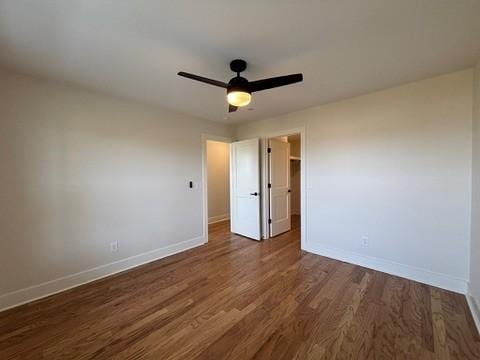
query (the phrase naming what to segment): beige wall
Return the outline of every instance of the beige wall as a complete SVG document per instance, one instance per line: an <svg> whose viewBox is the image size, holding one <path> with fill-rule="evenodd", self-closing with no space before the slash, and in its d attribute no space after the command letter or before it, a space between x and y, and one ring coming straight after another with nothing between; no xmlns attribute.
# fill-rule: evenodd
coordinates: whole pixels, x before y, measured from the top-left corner
<svg viewBox="0 0 480 360"><path fill-rule="evenodd" d="M299 160L290 161L291 185L291 215L300 215L301 209L301 164Z"/></svg>
<svg viewBox="0 0 480 360"><path fill-rule="evenodd" d="M291 213L294 215L300 215L301 205L301 164L299 160L295 160L290 162L291 181ZM301 151L300 140L289 140L290 144L290 150L291 156L300 157L301 155Z"/></svg>
<svg viewBox="0 0 480 360"><path fill-rule="evenodd" d="M472 216L472 242L471 247L470 270L471 279L470 280L470 291L473 296L476 297L479 305L479 312L480 310L480 60L475 68L474 85L474 95L473 128L473 179Z"/></svg>
<svg viewBox="0 0 480 360"><path fill-rule="evenodd" d="M230 200L229 165L229 150L230 148L228 143L213 141L207 141L208 192L208 212L209 222L213 222L229 218L230 210L229 204Z"/></svg>
<svg viewBox="0 0 480 360"><path fill-rule="evenodd" d="M300 140L294 139L290 140L289 141L291 146L290 151L292 156L299 157L301 156L301 144Z"/></svg>
<svg viewBox="0 0 480 360"><path fill-rule="evenodd" d="M301 160L306 168L306 205L307 211L305 248L310 251L350 261L458 291L466 291L469 269L472 139L472 70L466 70L417 82L338 102L312 108L278 117L239 125L236 130L237 138L261 137L305 126L306 138L306 158ZM363 236L368 236L367 245L363 245Z"/></svg>
<svg viewBox="0 0 480 360"><path fill-rule="evenodd" d="M203 230L201 181L202 171L202 133L230 136L226 126L124 101L118 99L0 71L0 308L32 296L40 296L46 291L55 291L132 264L203 243ZM110 252L111 241L119 241L118 252ZM187 183L192 179L196 187L190 190ZM26 292L10 293L31 286Z"/></svg>

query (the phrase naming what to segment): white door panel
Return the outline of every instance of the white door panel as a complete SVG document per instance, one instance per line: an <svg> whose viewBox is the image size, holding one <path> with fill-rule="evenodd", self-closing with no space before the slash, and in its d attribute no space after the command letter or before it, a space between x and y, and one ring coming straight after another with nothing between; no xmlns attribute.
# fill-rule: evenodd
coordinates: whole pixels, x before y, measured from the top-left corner
<svg viewBox="0 0 480 360"><path fill-rule="evenodd" d="M290 143L272 139L269 142L269 167L270 211L270 236L275 236L291 229L290 191Z"/></svg>
<svg viewBox="0 0 480 360"><path fill-rule="evenodd" d="M259 139L253 139L231 143L231 165L230 169L231 175L231 231L240 235L248 237L257 240L261 240L260 211L260 174L259 151Z"/></svg>

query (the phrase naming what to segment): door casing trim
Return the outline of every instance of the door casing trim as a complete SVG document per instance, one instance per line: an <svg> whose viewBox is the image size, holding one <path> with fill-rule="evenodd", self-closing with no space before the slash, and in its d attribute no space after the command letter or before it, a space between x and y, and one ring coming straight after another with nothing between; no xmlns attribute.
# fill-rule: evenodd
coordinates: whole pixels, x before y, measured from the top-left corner
<svg viewBox="0 0 480 360"><path fill-rule="evenodd" d="M269 237L268 215L269 211L268 184L268 140L272 138L297 134L300 134L301 150L301 201L301 246L302 250L306 248L308 242L306 229L307 227L308 216L307 209L307 168L306 139L306 131L305 127L300 127L264 133L260 139L261 157L261 180L262 192L266 195L261 198L262 239L268 239Z"/></svg>

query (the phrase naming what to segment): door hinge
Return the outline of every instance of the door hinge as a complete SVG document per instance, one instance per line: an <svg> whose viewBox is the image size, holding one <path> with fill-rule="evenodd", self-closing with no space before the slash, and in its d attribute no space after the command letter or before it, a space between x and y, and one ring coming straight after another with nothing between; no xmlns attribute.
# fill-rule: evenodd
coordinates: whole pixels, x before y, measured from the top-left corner
<svg viewBox="0 0 480 360"><path fill-rule="evenodd" d="M271 188L272 186L272 184L270 182L268 185L268 188Z"/></svg>
<svg viewBox="0 0 480 360"><path fill-rule="evenodd" d="M268 221L270 225L272 223L272 219L270 219Z"/></svg>
<svg viewBox="0 0 480 360"><path fill-rule="evenodd" d="M267 153L271 153L272 149L270 147L267 149Z"/></svg>

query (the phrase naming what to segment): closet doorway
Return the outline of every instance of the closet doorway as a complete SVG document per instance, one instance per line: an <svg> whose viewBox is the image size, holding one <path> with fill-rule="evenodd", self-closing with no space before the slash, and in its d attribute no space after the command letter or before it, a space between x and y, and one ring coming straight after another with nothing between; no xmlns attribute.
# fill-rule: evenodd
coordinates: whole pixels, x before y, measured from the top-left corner
<svg viewBox="0 0 480 360"><path fill-rule="evenodd" d="M301 207L301 138L300 134L292 134L268 139L267 149L268 207L268 237L274 237L283 233L291 230L300 226Z"/></svg>

